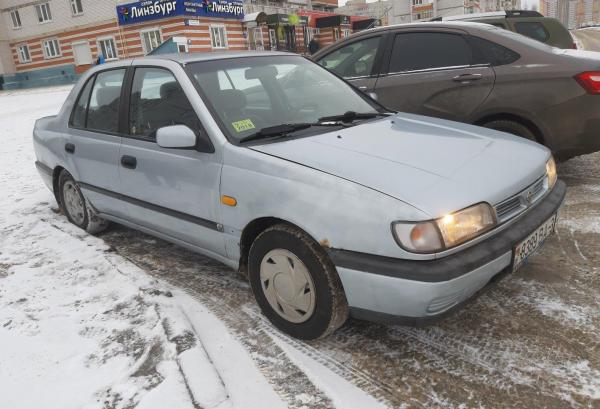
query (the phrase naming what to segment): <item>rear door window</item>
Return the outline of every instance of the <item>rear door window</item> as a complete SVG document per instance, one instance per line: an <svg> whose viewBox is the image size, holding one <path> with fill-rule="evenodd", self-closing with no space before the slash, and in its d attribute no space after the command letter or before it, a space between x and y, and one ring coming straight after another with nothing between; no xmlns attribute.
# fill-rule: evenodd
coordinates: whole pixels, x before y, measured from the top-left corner
<svg viewBox="0 0 600 409"><path fill-rule="evenodd" d="M465 66L471 65L471 48L462 35L446 33L432 33L418 32L416 33L401 33L396 35L393 46L389 69L390 73L450 67Z"/></svg>
<svg viewBox="0 0 600 409"><path fill-rule="evenodd" d="M357 41L340 48L320 59L318 63L341 76L347 78L368 76L372 74L373 67L381 39L381 35Z"/></svg>
<svg viewBox="0 0 600 409"><path fill-rule="evenodd" d="M542 42L546 42L549 38L549 35L542 23L536 22L514 22L515 29L518 33Z"/></svg>
<svg viewBox="0 0 600 409"><path fill-rule="evenodd" d="M172 73L165 69L154 67L136 68L134 75L131 93L129 119L129 132L131 136L154 141L156 137L156 131L162 127L174 125L186 125L198 134L201 127L199 119L180 85Z"/></svg>
<svg viewBox="0 0 600 409"><path fill-rule="evenodd" d="M91 130L112 133L118 133L119 127L119 112L121 91L126 69L116 69L98 73L95 80L89 104L86 128Z"/></svg>

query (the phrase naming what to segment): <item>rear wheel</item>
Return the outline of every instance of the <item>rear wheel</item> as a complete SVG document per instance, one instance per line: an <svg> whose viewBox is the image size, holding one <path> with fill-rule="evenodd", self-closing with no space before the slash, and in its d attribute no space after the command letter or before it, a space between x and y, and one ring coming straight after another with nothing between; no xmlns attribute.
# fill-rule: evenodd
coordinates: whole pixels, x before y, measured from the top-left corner
<svg viewBox="0 0 600 409"><path fill-rule="evenodd" d="M250 283L255 297L264 315L279 329L295 337L308 340L324 337L330 334L342 325L348 317L348 306L341 282L333 265L319 244L298 228L280 223L266 230L257 237L250 249L248 266Z"/></svg>
<svg viewBox="0 0 600 409"><path fill-rule="evenodd" d="M538 142L535 135L530 128L518 122L509 120L496 120L483 124L484 127L508 133L536 142Z"/></svg>
<svg viewBox="0 0 600 409"><path fill-rule="evenodd" d="M93 234L98 233L108 228L109 222L99 217L94 209L85 199L79 187L71 175L67 171L63 170L59 177L59 190L60 206L62 211L71 223Z"/></svg>

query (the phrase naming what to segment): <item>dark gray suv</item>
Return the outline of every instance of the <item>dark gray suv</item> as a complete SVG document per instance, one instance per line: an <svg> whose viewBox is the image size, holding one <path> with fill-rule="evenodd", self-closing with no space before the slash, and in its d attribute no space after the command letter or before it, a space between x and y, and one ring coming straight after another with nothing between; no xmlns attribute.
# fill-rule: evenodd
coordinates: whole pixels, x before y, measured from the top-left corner
<svg viewBox="0 0 600 409"><path fill-rule="evenodd" d="M561 159L600 150L600 53L557 49L513 32L485 24L461 22L430 22L382 27L358 33L321 50L313 56L314 60L346 79L364 92L369 93L385 106L397 110L475 124L511 133L537 141L547 146Z"/></svg>

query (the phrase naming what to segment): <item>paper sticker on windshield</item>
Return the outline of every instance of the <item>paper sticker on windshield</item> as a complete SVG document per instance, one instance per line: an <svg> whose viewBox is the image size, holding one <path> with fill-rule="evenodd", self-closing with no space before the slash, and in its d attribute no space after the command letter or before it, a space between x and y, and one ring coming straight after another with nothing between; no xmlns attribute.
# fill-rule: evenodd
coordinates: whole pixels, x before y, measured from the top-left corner
<svg viewBox="0 0 600 409"><path fill-rule="evenodd" d="M253 123L250 119L245 119L240 121L232 122L232 125L236 131L237 132L243 132L248 130L255 129L255 125Z"/></svg>

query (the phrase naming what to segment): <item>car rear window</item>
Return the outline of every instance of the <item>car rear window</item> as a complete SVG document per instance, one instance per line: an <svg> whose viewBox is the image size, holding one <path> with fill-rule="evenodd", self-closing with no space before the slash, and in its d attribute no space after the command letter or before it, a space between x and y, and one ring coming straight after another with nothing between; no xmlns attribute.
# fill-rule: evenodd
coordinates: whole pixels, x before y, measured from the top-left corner
<svg viewBox="0 0 600 409"><path fill-rule="evenodd" d="M536 22L514 22L515 29L518 33L542 42L546 42L549 38L549 35L542 23Z"/></svg>
<svg viewBox="0 0 600 409"><path fill-rule="evenodd" d="M470 65L472 56L470 47L464 38L460 35L445 33L432 33L420 32L418 33L401 33L396 35L394 42L390 63L389 72L399 72L428 69Z"/></svg>
<svg viewBox="0 0 600 409"><path fill-rule="evenodd" d="M495 66L510 64L516 61L520 58L519 54L503 46L487 40L470 35L469 40L472 44L474 48L473 64L488 64Z"/></svg>

